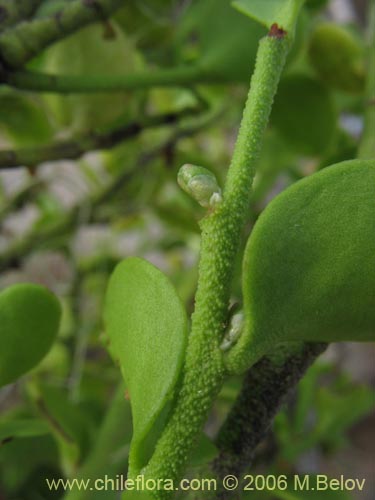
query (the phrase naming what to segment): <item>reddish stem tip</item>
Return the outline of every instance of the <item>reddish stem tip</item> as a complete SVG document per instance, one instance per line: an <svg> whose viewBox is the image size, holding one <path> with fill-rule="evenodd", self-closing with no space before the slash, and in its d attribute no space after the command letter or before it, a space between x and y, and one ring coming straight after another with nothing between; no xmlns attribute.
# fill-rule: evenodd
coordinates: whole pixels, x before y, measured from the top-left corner
<svg viewBox="0 0 375 500"><path fill-rule="evenodd" d="M270 30L268 34L268 36L278 38L283 38L287 35L287 31L278 26L278 25L279 24L275 23L271 25Z"/></svg>

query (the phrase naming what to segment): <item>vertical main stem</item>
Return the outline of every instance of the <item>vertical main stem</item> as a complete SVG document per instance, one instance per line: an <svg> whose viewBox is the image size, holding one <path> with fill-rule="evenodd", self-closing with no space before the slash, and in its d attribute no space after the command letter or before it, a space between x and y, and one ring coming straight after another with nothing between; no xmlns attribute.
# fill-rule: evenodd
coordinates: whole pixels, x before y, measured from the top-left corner
<svg viewBox="0 0 375 500"><path fill-rule="evenodd" d="M250 191L265 129L267 125L274 97L289 47L289 42L285 32L276 30L260 41L256 64L232 161L228 172L223 201L214 212L206 217L201 223L202 235L198 286L196 297L195 311L192 317L192 330L190 335L181 388L173 413L149 463L142 472L146 478L178 480L205 420L213 401L222 385L226 372L220 344L227 317L234 263L249 205ZM154 493L158 499L167 499L171 492L159 491Z"/></svg>

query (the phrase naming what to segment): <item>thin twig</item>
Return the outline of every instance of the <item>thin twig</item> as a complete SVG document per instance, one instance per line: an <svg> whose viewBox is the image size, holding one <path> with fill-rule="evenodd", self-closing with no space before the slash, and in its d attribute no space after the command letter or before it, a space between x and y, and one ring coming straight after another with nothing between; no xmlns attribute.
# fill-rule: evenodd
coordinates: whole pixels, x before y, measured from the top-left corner
<svg viewBox="0 0 375 500"><path fill-rule="evenodd" d="M4 252L0 254L0 272L10 267L18 267L23 258L33 251L49 245L57 238L64 238L73 231L81 224L81 218L80 216L83 206L86 210L89 206L89 212L85 219L85 223L89 223L94 220L98 210L105 203L112 200L129 180L141 169L144 176L145 171L145 167L151 164L151 162L174 145L181 139L199 132L203 128L213 121L213 117L211 115L208 120L203 121L186 128L175 131L165 142L150 151L143 153L135 164L130 170L126 169L124 172L114 179L103 189L95 195L90 196L71 209L55 223L50 225L43 229L38 229L29 233L22 239L10 245Z"/></svg>
<svg viewBox="0 0 375 500"><path fill-rule="evenodd" d="M89 151L111 149L120 143L133 138L137 136L147 129L167 125L171 125L184 116L194 115L203 110L191 107L179 112L162 114L154 116L145 117L132 122L122 123L115 125L99 131L94 131L83 134L74 139L65 141L60 141L50 145L32 148L26 148L15 150L0 150L0 169L18 168L24 166L33 167L44 162L51 162L66 159L77 159Z"/></svg>

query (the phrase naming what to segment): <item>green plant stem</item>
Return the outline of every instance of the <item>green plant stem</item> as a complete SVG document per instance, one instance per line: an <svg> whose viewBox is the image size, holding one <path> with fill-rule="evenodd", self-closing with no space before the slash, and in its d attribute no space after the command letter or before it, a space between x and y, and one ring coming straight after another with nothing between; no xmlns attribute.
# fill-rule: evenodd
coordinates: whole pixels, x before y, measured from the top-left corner
<svg viewBox="0 0 375 500"><path fill-rule="evenodd" d="M106 476L113 478L126 466L127 458L127 453L121 453L120 447L123 448L130 442L132 430L130 405L125 399L125 387L121 384L117 389L110 404L108 411L104 418L92 449L89 454L87 459L78 470L74 474L74 478L85 480L90 479L94 480ZM64 495L64 500L87 500L91 499L92 491L75 488Z"/></svg>
<svg viewBox="0 0 375 500"><path fill-rule="evenodd" d="M165 69L156 69L152 71L123 75L55 75L30 71L10 72L3 75L3 82L13 87L23 90L38 92L47 92L65 94L77 93L108 92L131 90L140 90L155 87L172 87L187 86L196 83L221 83L222 81L215 76L207 73L199 67L194 65Z"/></svg>
<svg viewBox="0 0 375 500"><path fill-rule="evenodd" d="M265 438L275 416L284 401L305 373L307 369L326 348L326 344L292 343L279 346L276 351L264 357L251 368L245 376L240 393L227 418L219 432L216 444L219 450L219 455L213 462L212 467L221 485L221 480L227 475L233 475L240 478L244 472L248 471L253 461L257 445ZM226 500L233 497L234 492L219 489L215 494L215 499Z"/></svg>
<svg viewBox="0 0 375 500"><path fill-rule="evenodd" d="M25 148L17 150L0 150L0 169L18 168L24 166L33 167L44 162L50 162L65 159L77 159L89 151L111 149L120 143L133 138L137 136L147 129L163 126L172 125L183 116L191 116L200 112L203 109L191 107L176 113L168 113L140 118L136 121L123 123L117 123L104 129L85 133L72 140L60 141L50 145L32 148Z"/></svg>
<svg viewBox="0 0 375 500"><path fill-rule="evenodd" d="M227 317L233 268L241 234L248 210L251 186L261 148L262 140L268 121L274 97L289 47L289 39L284 36L267 36L260 41L255 69L250 86L250 90L233 157L228 173L223 200L214 213L210 214L201 222L202 234L198 287L181 387L172 415L157 445L149 463L142 472L149 478L177 479L181 474L214 399L220 389L226 373L225 363L220 346ZM167 491L159 491L154 493L158 499L166 499L171 493Z"/></svg>
<svg viewBox="0 0 375 500"><path fill-rule="evenodd" d="M375 158L375 0L371 0L369 11L368 35L368 61L367 65L368 69L366 99L366 107L364 121L364 129L359 149L358 157L364 159L371 159Z"/></svg>
<svg viewBox="0 0 375 500"><path fill-rule="evenodd" d="M0 0L0 32L9 27L15 25L18 21L26 19L31 15L32 15L36 8L41 4L43 0Z"/></svg>
<svg viewBox="0 0 375 500"><path fill-rule="evenodd" d="M46 47L60 39L93 22L105 19L123 5L123 0L75 0L66 3L66 7L62 9L54 16L26 21L19 24L14 29L9 29L0 35L0 59L4 67L15 69L23 66Z"/></svg>

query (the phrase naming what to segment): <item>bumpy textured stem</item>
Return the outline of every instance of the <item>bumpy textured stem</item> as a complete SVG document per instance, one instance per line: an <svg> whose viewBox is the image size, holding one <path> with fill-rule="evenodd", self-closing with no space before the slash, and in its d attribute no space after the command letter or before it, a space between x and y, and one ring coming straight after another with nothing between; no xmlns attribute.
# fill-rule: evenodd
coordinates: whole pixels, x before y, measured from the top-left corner
<svg viewBox="0 0 375 500"><path fill-rule="evenodd" d="M27 19L42 2L44 0L0 0L0 31L2 31L6 28L15 24L21 20Z"/></svg>
<svg viewBox="0 0 375 500"><path fill-rule="evenodd" d="M67 3L65 7L54 16L32 20L20 23L13 29L9 29L0 35L0 59L4 67L9 68L20 68L45 48L54 42L74 32L78 29L97 20L105 19L124 4L123 0L75 0Z"/></svg>
<svg viewBox="0 0 375 500"><path fill-rule="evenodd" d="M228 475L234 475L239 478L251 465L257 445L263 440L267 433L274 417L290 392L302 377L307 369L326 348L326 344L298 344L280 345L276 352L264 357L249 370L244 379L241 391L218 435L217 443L220 453L213 463L213 469L218 478L222 478ZM232 497L234 492L219 489L214 496L219 500L226 500ZM218 481L219 486L222 481Z"/></svg>
<svg viewBox="0 0 375 500"><path fill-rule="evenodd" d="M12 86L19 89L40 92L50 92L64 94L76 93L107 92L130 90L138 90L157 87L171 87L186 86L195 83L221 83L214 76L208 75L197 66L183 66L181 67L151 71L126 75L92 75L88 76L82 75L54 75L29 71L9 73L3 75L3 81Z"/></svg>
<svg viewBox="0 0 375 500"><path fill-rule="evenodd" d="M368 27L369 31L368 48L368 70L366 98L366 108L364 124L364 130L359 150L358 158L371 159L375 158L375 0L371 0L370 6Z"/></svg>
<svg viewBox="0 0 375 500"><path fill-rule="evenodd" d="M192 330L190 335L181 389L173 413L149 463L143 471L146 477L154 478L177 479L181 473L213 401L222 384L226 371L220 344L227 317L233 266L249 204L250 190L273 100L284 64L289 44L287 37L280 33L276 36L269 35L260 41L256 65L250 86L250 90L231 165L228 174L223 201L213 214L207 216L201 223L202 231L201 254L195 311L192 317ZM155 492L156 498L165 499L171 493L166 491Z"/></svg>

